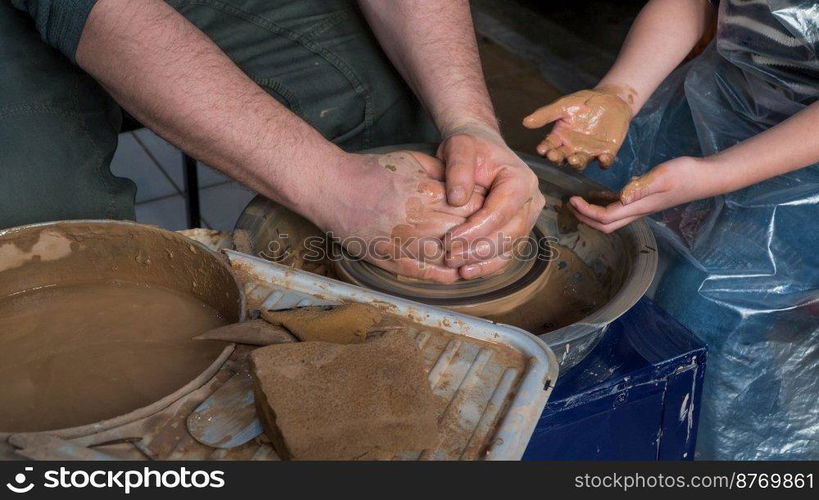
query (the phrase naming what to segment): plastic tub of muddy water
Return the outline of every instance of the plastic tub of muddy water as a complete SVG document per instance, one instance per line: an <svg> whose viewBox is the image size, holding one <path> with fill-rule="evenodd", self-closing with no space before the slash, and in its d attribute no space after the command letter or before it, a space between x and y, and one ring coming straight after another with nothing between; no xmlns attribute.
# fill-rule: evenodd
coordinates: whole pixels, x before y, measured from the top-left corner
<svg viewBox="0 0 819 500"><path fill-rule="evenodd" d="M0 440L11 434L44 431L66 438L88 435L147 417L164 408L209 380L234 350L232 344L193 341L192 337L213 327L245 319L244 296L224 257L185 237L155 227L126 222L102 221L72 221L39 224L0 230Z"/></svg>

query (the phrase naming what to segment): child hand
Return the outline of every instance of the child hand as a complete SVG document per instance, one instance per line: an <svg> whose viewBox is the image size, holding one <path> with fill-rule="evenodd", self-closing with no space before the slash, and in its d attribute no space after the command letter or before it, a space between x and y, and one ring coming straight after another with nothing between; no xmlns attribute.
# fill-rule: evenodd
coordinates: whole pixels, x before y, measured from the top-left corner
<svg viewBox="0 0 819 500"><path fill-rule="evenodd" d="M680 157L659 165L643 176L634 178L620 193L620 200L610 204L605 207L591 204L579 196L572 197L569 202L572 210L579 221L607 234L616 230L641 217L685 203L714 196L723 192L720 181L716 178L714 166L699 158Z"/></svg>
<svg viewBox="0 0 819 500"><path fill-rule="evenodd" d="M523 125L529 129L539 128L551 122L556 122L552 130L538 147L537 152L554 163L561 164L565 161L578 170L584 169L590 160L597 159L603 168L610 167L626 135L632 115L632 108L628 101L633 99L633 92L607 87L579 91L561 98L546 106L540 108L523 120Z"/></svg>

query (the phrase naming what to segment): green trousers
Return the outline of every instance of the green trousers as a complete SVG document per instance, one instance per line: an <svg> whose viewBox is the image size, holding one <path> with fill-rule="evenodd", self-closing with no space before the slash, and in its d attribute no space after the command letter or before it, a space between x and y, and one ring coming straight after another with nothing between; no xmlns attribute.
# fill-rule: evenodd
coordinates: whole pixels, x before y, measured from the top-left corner
<svg viewBox="0 0 819 500"><path fill-rule="evenodd" d="M437 136L434 126L383 54L353 0L168 0L170 4L213 39L256 83L330 139L350 152L395 143L435 141ZM89 76L40 39L32 20L25 14L0 1L0 228L45 221L87 218L133 219L136 187L131 180L113 176L109 169L122 121L122 112L116 102Z"/></svg>

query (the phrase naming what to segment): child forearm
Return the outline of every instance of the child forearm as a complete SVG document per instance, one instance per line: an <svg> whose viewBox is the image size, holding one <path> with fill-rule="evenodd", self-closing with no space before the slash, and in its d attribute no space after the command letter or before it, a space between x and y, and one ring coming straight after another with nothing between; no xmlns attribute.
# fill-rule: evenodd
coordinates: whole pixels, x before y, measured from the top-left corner
<svg viewBox="0 0 819 500"><path fill-rule="evenodd" d="M631 105L634 115L638 112L650 96L667 76L679 65L703 36L715 15L715 9L708 0L650 0L642 10L633 24L615 63L597 87L616 88L619 96Z"/></svg>
<svg viewBox="0 0 819 500"><path fill-rule="evenodd" d="M732 192L780 175L794 171L819 162L819 138L816 133L819 128L819 103L815 103L777 125L751 138L721 152L702 160L714 167L715 174L712 179L720 193Z"/></svg>
<svg viewBox="0 0 819 500"><path fill-rule="evenodd" d="M651 0L643 9L634 23L615 63L595 89L582 90L556 100L524 118L523 125L528 128L540 128L554 121L554 127L537 148L537 152L557 164L567 163L577 169L583 169L591 160L597 160L603 169L612 165L627 133L630 122L661 83L679 64L703 36L713 19L715 10L707 0Z"/></svg>

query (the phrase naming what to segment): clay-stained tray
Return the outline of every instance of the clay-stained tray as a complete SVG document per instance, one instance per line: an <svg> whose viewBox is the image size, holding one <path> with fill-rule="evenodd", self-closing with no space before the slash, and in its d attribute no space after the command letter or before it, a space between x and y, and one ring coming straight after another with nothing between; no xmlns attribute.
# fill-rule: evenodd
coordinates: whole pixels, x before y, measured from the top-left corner
<svg viewBox="0 0 819 500"><path fill-rule="evenodd" d="M413 456L408 455L395 458L445 460L516 460L521 458L558 375L558 363L552 351L543 341L523 330L387 295L287 267L234 251L225 250L240 282L244 283L248 310L275 310L311 305L324 305L352 302L372 304L411 323L406 332L415 337L425 360L433 393L447 401L440 420L441 442L438 448Z"/></svg>

